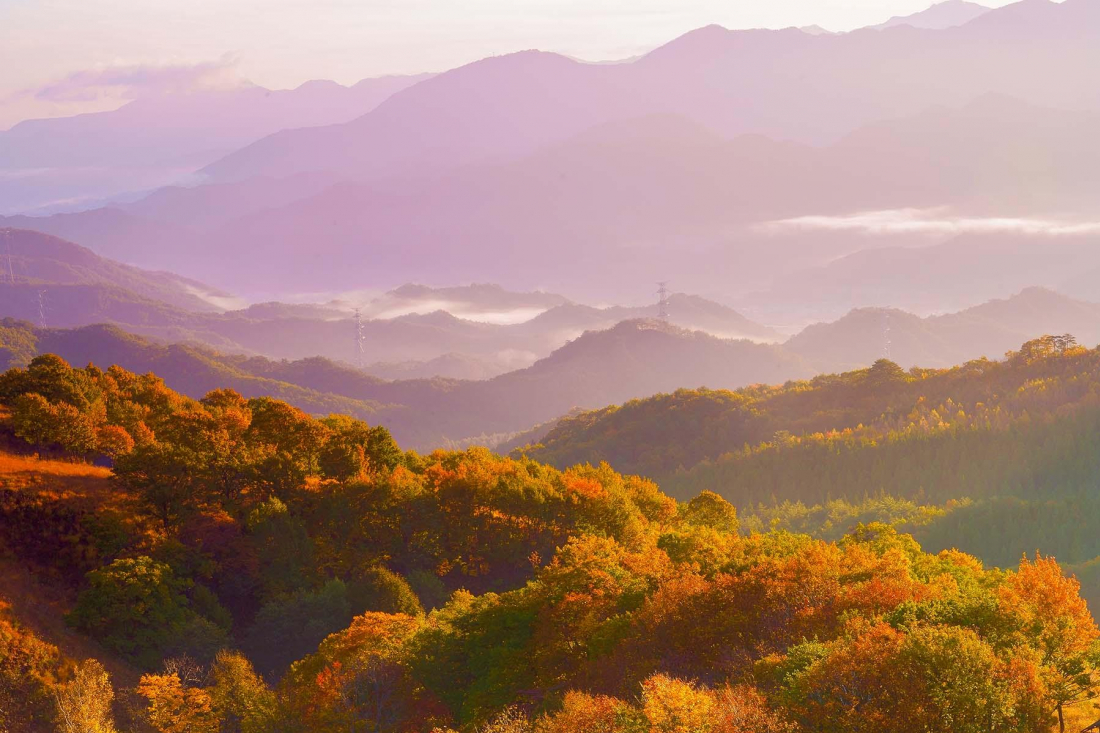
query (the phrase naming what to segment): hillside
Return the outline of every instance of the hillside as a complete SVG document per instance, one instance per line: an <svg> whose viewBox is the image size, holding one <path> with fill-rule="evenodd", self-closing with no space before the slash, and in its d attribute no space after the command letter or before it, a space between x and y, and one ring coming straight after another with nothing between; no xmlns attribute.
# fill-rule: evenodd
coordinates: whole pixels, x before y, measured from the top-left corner
<svg viewBox="0 0 1100 733"><path fill-rule="evenodd" d="M849 369L870 364L887 353L892 360L903 366L945 367L982 356L998 357L1034 336L1045 333L1072 333L1084 344L1100 344L1100 305L1073 299L1043 288L1029 288L1009 298L992 301L955 313L923 318L895 309L861 307L835 322L809 326L784 344L784 348L803 357L823 370Z"/></svg>
<svg viewBox="0 0 1100 733"><path fill-rule="evenodd" d="M221 386L235 389L249 396L271 396L292 402L304 410L316 413L340 412L362 416L372 415L380 406L376 403L336 394L327 394L293 384L249 373L235 367L232 360L204 348L179 344L165 345L147 340L111 326L91 326L75 329L38 329L27 323L4 318L2 338L14 364L23 363L39 353L53 353L77 364L99 363L109 365L117 364L140 373L157 372L175 388L185 393L200 396Z"/></svg>
<svg viewBox="0 0 1100 733"><path fill-rule="evenodd" d="M587 333L532 366L482 381L419 379L388 382L355 369L317 357L288 362L252 356L225 355L203 347L155 342L110 326L91 326L74 329L42 329L7 319L2 335L16 364L38 353L55 353L75 364L115 364L139 373L156 372L172 388L196 398L220 385L236 389L249 397L264 395L283 399L312 414L342 412L385 422L404 443L417 448L432 448L452 442L479 439L491 443L560 416L579 406L589 408L668 390L682 383L723 387L809 376L802 361L770 346L721 339L653 321L627 321L612 329Z"/></svg>
<svg viewBox="0 0 1100 733"><path fill-rule="evenodd" d="M368 79L347 87L332 82L312 81L291 90L272 90L245 83L232 88L143 95L116 110L52 119L27 120L0 134L0 170L9 174L0 181L0 213L87 206L115 196L176 183L223 155L279 130L345 122L371 110L389 96L428 77L424 75Z"/></svg>
<svg viewBox="0 0 1100 733"><path fill-rule="evenodd" d="M904 371L891 362L879 361L872 368L773 387L728 391L684 390L564 419L536 444L517 451L554 465L607 461L618 470L653 476L674 496L685 499L710 489L757 516L763 525L831 535L870 517L890 517L933 548L957 547L996 564L1007 564L1039 543L1068 563L1084 563L1100 555L1084 517L1091 511L1097 464L1096 426L1100 417L1094 394L1100 384L1100 352L1048 337L1027 343L1003 362L977 360L949 369Z"/></svg>
<svg viewBox="0 0 1100 733"><path fill-rule="evenodd" d="M217 312L233 300L231 296L198 282L169 273L144 270L104 258L86 248L60 238L35 231L19 229L0 229L0 273L7 284L32 287L61 286L91 286L129 292L147 301L156 301L183 310L199 312ZM63 309L64 320L72 320L71 309ZM15 316L19 314L5 311L4 315Z"/></svg>
<svg viewBox="0 0 1100 733"><path fill-rule="evenodd" d="M690 117L728 137L751 133L809 142L829 141L869 122L912 114L934 105L968 100L988 92L1002 92L1035 102L1074 109L1094 70L1095 42L1100 25L1090 0L1070 0L1062 4L1033 1L1025 11L1010 7L989 12L973 23L932 33L883 33L871 30L833 36L814 36L797 31L729 30L714 25L693 31L628 64L586 65L554 54L526 52L482 60L440 75L388 100L372 112L348 123L315 130L281 132L235 153L206 169L223 181L306 168L354 171L354 176L377 180L399 166L415 171L430 165L439 170L487 157L512 158L604 122L670 111ZM770 89L750 106L741 103L747 90ZM1014 55L1021 38L1028 40L1028 64ZM438 140L431 156L417 142L423 139ZM826 104L829 99L845 99L845 104Z"/></svg>
<svg viewBox="0 0 1100 733"><path fill-rule="evenodd" d="M1089 407L1088 390L1080 387L1055 397L1038 388L1049 375L1077 374L1081 380L1100 379L1100 353L1077 347L1067 356L1056 356L1053 336L1027 343L1024 352L1052 350L1041 358L1015 355L1002 362L981 358L949 369L914 368L908 371L883 358L870 367L840 374L827 374L778 386L756 386L734 391L684 389L563 419L539 444L522 449L531 456L558 466L606 461L625 471L677 482L689 480L683 470L711 470L714 462L773 440L777 436L808 436L875 441L899 429L903 434L911 421L936 431L949 427L956 418L976 425L991 420L984 412L1000 413L1016 402L1028 403L1025 387L1034 387L1045 412L1060 403L1044 403L1047 398L1083 408ZM997 418L1021 419L1027 407L1018 407ZM749 503L769 500L770 491L760 487ZM859 498L867 488L850 487L847 498ZM843 496L824 491L813 499ZM934 410L939 410L930 428L926 421ZM949 401L954 407L945 413L942 406ZM779 500L802 498L777 495Z"/></svg>
<svg viewBox="0 0 1100 733"><path fill-rule="evenodd" d="M146 271L107 259L70 242L31 230L0 230L0 283L10 281L7 253L10 244L10 274L15 280L0 290L0 314L53 327L75 327L111 322L127 331L164 341L200 343L226 353L257 354L279 359L302 359L318 355L350 363L357 361L353 303L338 299L323 304L261 303L239 309L237 299L202 284L162 272ZM656 307L584 307L554 293L510 291L494 284L440 288L406 285L376 296L363 305L363 361L384 378L455 378L484 379L527 366L586 331L607 329L624 320L655 315ZM670 297L670 320L678 325L723 336L775 340L775 332L722 305L697 296L675 294Z"/></svg>
<svg viewBox="0 0 1100 733"><path fill-rule="evenodd" d="M914 724L931 731L961 708L974 711L977 730L1042 733L1059 720L1084 725L1089 709L1046 685L1062 668L1087 677L1100 672L1088 650L1100 634L1075 581L1049 556L1025 557L1014 570L998 571L957 550L932 555L885 523L862 525L833 543L781 531L743 535L737 509L709 491L679 506L649 481L590 466L560 471L534 462L496 457L486 451L404 453L383 429L345 418L316 421L282 403L217 390L198 403L164 389L154 375L70 368L52 355L0 376L0 399L10 412L1 424L11 449L112 462L111 491L101 491L103 468L67 491L40 490L50 466L39 459L14 459L24 473L0 488L0 522L8 549L34 580L55 573L72 600L66 619L82 639L143 673L135 686L126 672L85 664L63 677L52 677L48 652L28 678L25 651L42 648L0 612L0 700L62 700L33 711L45 730L71 704L103 731L111 727L114 689L132 703L120 707L160 729L224 731L245 720L253 733L275 733L292 721L313 732L367 722L379 730L586 731L813 733L857 729L902 733ZM1100 354L1069 352L1041 356L1048 371L1053 360L1100 359ZM866 702L858 707L830 703L854 694Z"/></svg>

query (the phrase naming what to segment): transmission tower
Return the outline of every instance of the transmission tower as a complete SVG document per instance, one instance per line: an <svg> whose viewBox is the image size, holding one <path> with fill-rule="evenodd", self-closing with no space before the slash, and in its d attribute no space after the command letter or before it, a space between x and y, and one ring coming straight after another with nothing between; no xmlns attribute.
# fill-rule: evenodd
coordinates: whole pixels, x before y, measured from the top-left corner
<svg viewBox="0 0 1100 733"><path fill-rule="evenodd" d="M658 282L658 287L657 295L659 299L658 304L658 311L657 315L658 319L667 322L669 319L669 298L668 281Z"/></svg>
<svg viewBox="0 0 1100 733"><path fill-rule="evenodd" d="M46 290L38 290L38 297L39 324L42 329L46 327Z"/></svg>
<svg viewBox="0 0 1100 733"><path fill-rule="evenodd" d="M884 313L884 325L883 329L884 349L884 359L891 360L891 334L890 313L888 309Z"/></svg>
<svg viewBox="0 0 1100 733"><path fill-rule="evenodd" d="M14 285L14 278L12 262L11 249L12 230L9 228L5 230L6 254L7 266L9 277L9 283Z"/></svg>
<svg viewBox="0 0 1100 733"><path fill-rule="evenodd" d="M364 345L363 327L360 308L356 308L354 312L355 316L356 338L356 364L359 369L363 369Z"/></svg>

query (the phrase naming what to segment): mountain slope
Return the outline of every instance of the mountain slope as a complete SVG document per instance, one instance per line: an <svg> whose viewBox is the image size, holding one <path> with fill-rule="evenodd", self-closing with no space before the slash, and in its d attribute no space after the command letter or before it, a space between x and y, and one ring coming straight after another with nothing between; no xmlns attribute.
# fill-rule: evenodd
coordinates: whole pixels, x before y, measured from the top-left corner
<svg viewBox="0 0 1100 733"><path fill-rule="evenodd" d="M1085 345L1100 343L1100 304L1078 301L1043 288L1029 288L1010 298L992 301L955 313L922 318L896 309L876 308L857 309L837 321L809 326L784 344L784 348L800 355L823 370L849 369L866 366L887 355L902 366L946 367L983 356L996 358L1025 341L1046 333L1059 334L1072 333Z"/></svg>
<svg viewBox="0 0 1100 733"><path fill-rule="evenodd" d="M964 0L946 0L935 4L923 11L906 16L896 16L884 23L871 27L881 30L903 26L908 26L916 28L937 30L954 27L961 26L989 12L991 8Z"/></svg>
<svg viewBox="0 0 1100 733"><path fill-rule="evenodd" d="M589 332L527 368L482 381L434 380L385 381L320 357L292 362L219 354L208 349L176 344L164 345L126 333L117 327L91 326L75 329L39 329L7 319L0 337L10 342L9 359L24 352L27 339L36 353L56 353L74 364L119 365L136 372L156 371L173 388L196 398L219 386L231 387L249 396L269 395L284 399L312 413L345 412L385 424L408 445L422 449L482 437L490 443L560 416L579 406L590 408L691 385L730 387L808 376L809 370L800 359L771 346L721 339L654 321L627 321L607 331Z"/></svg>
<svg viewBox="0 0 1100 733"><path fill-rule="evenodd" d="M218 311L233 298L198 282L165 272L154 272L108 260L83 247L53 236L34 231L15 229L0 229L0 280L25 286L57 285L105 286L127 291L146 299L153 300L178 308L201 312ZM16 315L5 311L4 315Z"/></svg>
<svg viewBox="0 0 1100 733"><path fill-rule="evenodd" d="M337 185L292 203L249 214L202 232L164 223L113 210L19 221L81 242L113 257L216 279L219 285L242 293L261 279L271 291L327 291L391 285L395 281L502 281L524 289L552 287L600 300L631 295L625 284L665 278L696 292L761 289L761 281L868 247L941 241L956 232L1004 230L1006 237L1037 236L1058 225L1096 227L1091 214L1099 203L1100 143L1092 132L1100 123L1100 114L1047 109L1002 96L987 95L959 107L938 107L913 116L870 125L823 149L751 137L728 140L683 116L657 115L602 125L509 164L477 166L427 181ZM1033 285L1055 286L1068 276L1067 260L1053 259L1042 268L1064 268L1057 281L1024 281L943 307L958 307ZM777 294L775 300L804 303L835 280L812 276ZM876 298L850 301L844 309L883 302ZM901 279L894 290L905 296L915 289ZM906 218L893 229L879 231L880 222ZM921 311L910 299L889 304ZM956 277L950 269L939 275L945 283ZM855 285L865 290L878 280L871 278ZM982 279L998 275L984 267Z"/></svg>
<svg viewBox="0 0 1100 733"><path fill-rule="evenodd" d="M206 168L218 180L237 180L257 175L285 175L306 170L343 170L364 179L377 179L397 171L439 170L490 158L513 158L602 122L660 112L673 112L693 118L729 137L749 132L814 142L825 142L875 120L912 114L935 104L957 104L989 92L1007 93L1039 104L1078 106L1086 95L1095 103L1096 73L1100 20L1090 0L1069 0L1064 3L1029 2L991 11L970 24L941 31L884 34L871 30L834 36L813 36L794 29L779 31L731 31L714 26L692 32L631 63L589 66L558 56L528 52L489 59L446 73L395 96L359 120L326 129L278 133ZM1016 45L1022 36L1028 40L1026 61Z"/></svg>
<svg viewBox="0 0 1100 733"><path fill-rule="evenodd" d="M413 76L369 79L347 88L331 82L309 82L293 90L269 90L255 86L154 96L138 99L114 111L43 120L27 120L0 134L0 171L10 175L0 177L0 213L11 213L52 205L85 205L109 196L168 184L187 176L213 160L255 140L282 129L332 124L352 119L372 109L389 96L426 78Z"/></svg>

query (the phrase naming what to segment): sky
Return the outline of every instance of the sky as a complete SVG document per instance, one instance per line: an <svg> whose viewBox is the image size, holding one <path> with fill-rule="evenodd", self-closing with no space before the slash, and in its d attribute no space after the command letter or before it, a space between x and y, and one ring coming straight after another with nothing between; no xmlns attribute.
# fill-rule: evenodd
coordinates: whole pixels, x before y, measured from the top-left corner
<svg viewBox="0 0 1100 733"><path fill-rule="evenodd" d="M116 107L143 94L236 83L244 79L271 88L292 88L309 79L332 79L346 85L367 77L446 70L484 57L532 48L557 52L592 61L626 58L645 52L689 30L714 23L730 28L780 28L815 24L836 31L849 30L926 9L931 0L0 0L0 131L26 118L66 115ZM984 6L1002 6L1012 0L985 0Z"/></svg>

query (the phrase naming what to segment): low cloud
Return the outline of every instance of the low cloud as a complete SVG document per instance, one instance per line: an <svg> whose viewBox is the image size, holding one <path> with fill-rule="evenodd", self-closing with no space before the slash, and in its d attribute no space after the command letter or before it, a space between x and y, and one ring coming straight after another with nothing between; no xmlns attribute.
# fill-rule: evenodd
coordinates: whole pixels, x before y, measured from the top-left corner
<svg viewBox="0 0 1100 733"><path fill-rule="evenodd" d="M946 209L896 209L864 212L838 216L806 216L768 222L758 225L757 230L769 233L788 233L802 231L831 231L854 232L873 235L905 235L920 234L946 236L966 234L1015 234L1065 236L1100 234L1100 221L1065 221L1041 218L975 217L950 216Z"/></svg>
<svg viewBox="0 0 1100 733"><path fill-rule="evenodd" d="M31 98L43 102L59 103L92 102L107 97L130 99L146 96L239 85L240 81L236 74L237 58L227 54L218 60L191 64L113 66L74 72L59 80L39 87L25 89L15 94L15 98Z"/></svg>

